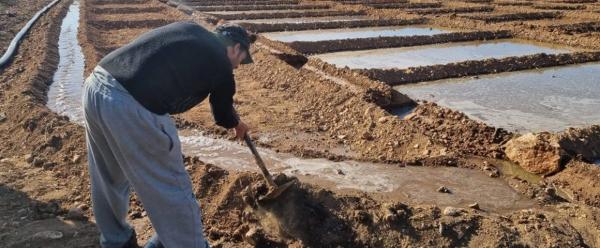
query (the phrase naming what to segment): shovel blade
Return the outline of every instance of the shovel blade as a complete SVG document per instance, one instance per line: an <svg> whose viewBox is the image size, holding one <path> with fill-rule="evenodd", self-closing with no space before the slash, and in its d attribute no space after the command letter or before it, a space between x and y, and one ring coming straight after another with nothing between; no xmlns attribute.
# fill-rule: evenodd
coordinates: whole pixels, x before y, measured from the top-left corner
<svg viewBox="0 0 600 248"><path fill-rule="evenodd" d="M297 180L293 180L279 186L275 188L271 188L268 193L264 195L259 197L259 201L272 200L278 197L284 192L292 186L296 181Z"/></svg>

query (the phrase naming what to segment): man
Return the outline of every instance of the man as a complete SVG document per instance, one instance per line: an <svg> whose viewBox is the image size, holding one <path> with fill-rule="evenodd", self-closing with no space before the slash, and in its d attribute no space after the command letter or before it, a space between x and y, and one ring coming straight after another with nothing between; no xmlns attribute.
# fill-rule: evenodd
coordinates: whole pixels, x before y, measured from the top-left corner
<svg viewBox="0 0 600 248"><path fill-rule="evenodd" d="M200 209L192 191L192 185L183 163L177 130L169 115L187 111L208 97L216 124L229 129L234 127L237 138L242 139L248 130L246 124L239 120L233 105L235 86L233 71L240 64L253 63L249 53L250 38L245 29L235 25L219 25L213 33L192 22L179 22L162 27L142 35L131 43L114 51L103 58L85 83L83 98L93 210L101 235L100 240L101 246L110 248L137 247L136 234L126 220L128 210L130 186L137 193L157 234L146 247L191 248L209 247L203 235Z"/></svg>

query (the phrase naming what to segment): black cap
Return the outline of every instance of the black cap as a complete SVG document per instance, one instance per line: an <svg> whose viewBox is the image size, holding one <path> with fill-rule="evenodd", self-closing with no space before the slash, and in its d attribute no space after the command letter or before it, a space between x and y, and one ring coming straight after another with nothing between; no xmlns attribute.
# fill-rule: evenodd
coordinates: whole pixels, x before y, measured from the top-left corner
<svg viewBox="0 0 600 248"><path fill-rule="evenodd" d="M245 64L253 63L253 59L251 58L249 49L252 42L251 38L247 31L242 27L238 25L234 24L227 23L223 24L217 26L214 33L223 38L226 38L235 43L239 43L242 49L247 50L247 55L245 59L240 63Z"/></svg>

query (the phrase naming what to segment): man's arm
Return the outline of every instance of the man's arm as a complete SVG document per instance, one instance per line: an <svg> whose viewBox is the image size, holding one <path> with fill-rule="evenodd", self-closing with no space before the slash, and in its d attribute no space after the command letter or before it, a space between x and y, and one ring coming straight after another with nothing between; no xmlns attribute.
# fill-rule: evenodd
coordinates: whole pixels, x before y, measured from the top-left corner
<svg viewBox="0 0 600 248"><path fill-rule="evenodd" d="M242 140L248 129L247 125L241 121L240 121L233 105L233 97L235 93L235 82L232 74L230 79L220 82L213 90L210 94L210 102L213 116L217 125L221 126L228 129L235 128L237 138Z"/></svg>

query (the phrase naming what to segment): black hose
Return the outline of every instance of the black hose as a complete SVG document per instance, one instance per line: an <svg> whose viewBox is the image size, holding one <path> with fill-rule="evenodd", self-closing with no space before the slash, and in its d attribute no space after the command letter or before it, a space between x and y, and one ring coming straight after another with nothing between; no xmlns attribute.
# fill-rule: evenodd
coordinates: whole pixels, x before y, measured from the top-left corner
<svg viewBox="0 0 600 248"><path fill-rule="evenodd" d="M2 68L9 63L10 60L15 53L19 44L22 40L25 35L37 20L46 12L57 3L61 0L55 0L49 4L35 14L26 24L15 36L12 40L7 49L3 55L0 59L0 68Z"/></svg>

